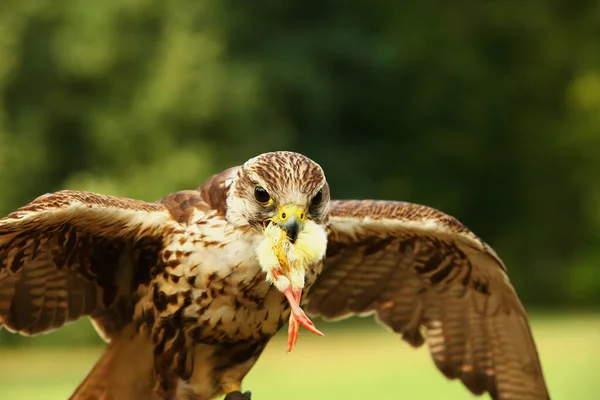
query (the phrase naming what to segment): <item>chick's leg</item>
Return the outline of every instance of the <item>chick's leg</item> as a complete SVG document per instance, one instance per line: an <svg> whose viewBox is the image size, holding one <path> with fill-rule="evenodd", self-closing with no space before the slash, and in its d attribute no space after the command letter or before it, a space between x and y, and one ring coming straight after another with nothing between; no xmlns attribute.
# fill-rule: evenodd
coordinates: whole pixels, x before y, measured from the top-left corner
<svg viewBox="0 0 600 400"><path fill-rule="evenodd" d="M298 339L299 331L299 322L295 317L293 313L290 313L288 328L288 343L287 352L289 353L296 344ZM302 294L301 290L297 290L299 291L293 292L294 301L299 304Z"/></svg>
<svg viewBox="0 0 600 400"><path fill-rule="evenodd" d="M292 290L291 286L287 286L283 291L291 307L291 313L290 318L292 318L298 323L311 332L323 337L323 334L315 326L313 322L306 315L299 305L302 292L301 288L296 291ZM295 340L293 336L288 335L288 349L290 344L293 345L297 339L297 328L290 328L287 334L294 333L295 335Z"/></svg>

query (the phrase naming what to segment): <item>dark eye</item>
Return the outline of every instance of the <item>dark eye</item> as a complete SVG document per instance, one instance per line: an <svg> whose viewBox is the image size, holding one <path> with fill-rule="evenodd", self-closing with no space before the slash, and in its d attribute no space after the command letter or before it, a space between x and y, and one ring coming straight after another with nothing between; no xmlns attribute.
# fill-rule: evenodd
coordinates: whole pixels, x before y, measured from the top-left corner
<svg viewBox="0 0 600 400"><path fill-rule="evenodd" d="M270 196L268 192L262 187L260 186L256 186L254 190L255 199L259 202L262 203L266 203L270 200Z"/></svg>
<svg viewBox="0 0 600 400"><path fill-rule="evenodd" d="M312 206L316 206L320 204L322 200L323 192L322 190L319 190L312 200L311 203Z"/></svg>

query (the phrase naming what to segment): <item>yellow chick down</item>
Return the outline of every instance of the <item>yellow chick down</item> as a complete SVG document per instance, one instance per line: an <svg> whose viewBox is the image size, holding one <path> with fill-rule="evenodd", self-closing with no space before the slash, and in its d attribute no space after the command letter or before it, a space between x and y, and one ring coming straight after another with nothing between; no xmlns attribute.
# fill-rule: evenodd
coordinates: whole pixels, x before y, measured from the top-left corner
<svg viewBox="0 0 600 400"><path fill-rule="evenodd" d="M295 243L291 243L288 239L286 232L274 223L269 224L264 231L265 237L257 247L257 257L262 268L266 273L269 281L277 286L289 284L295 289L300 289L304 287L304 276L307 268L321 261L325 255L327 244L327 236L325 228L308 219L299 234ZM273 270L279 270L284 276L284 281L277 281L273 275Z"/></svg>

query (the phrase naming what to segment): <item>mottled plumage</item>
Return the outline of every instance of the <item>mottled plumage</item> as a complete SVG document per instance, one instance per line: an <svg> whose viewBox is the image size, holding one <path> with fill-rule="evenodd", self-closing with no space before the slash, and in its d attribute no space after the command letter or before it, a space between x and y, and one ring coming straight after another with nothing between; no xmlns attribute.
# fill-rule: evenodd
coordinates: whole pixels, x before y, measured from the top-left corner
<svg viewBox="0 0 600 400"><path fill-rule="evenodd" d="M44 195L0 220L0 328L27 335L53 330L82 316L90 316L102 337L109 343L106 352L75 392L72 399L210 399L230 392L241 398L241 382L273 335L290 319L290 338L297 327L297 310L289 317L292 298L300 295L307 314L331 319L372 314L415 347L427 342L436 365L450 379L460 379L473 394L489 392L493 399L549 399L539 360L525 312L496 253L456 219L427 207L408 203L376 201L329 201L329 187L320 166L304 156L289 152L266 153L208 179L198 190L181 191L153 203L83 192L65 191ZM277 265L260 265L257 254L269 224L276 224L289 232L289 246L312 246L300 276L282 274ZM312 250L319 248L318 229L309 235L315 242L302 240L303 227L310 223L327 231L327 252L324 259ZM286 299L282 290L291 282L294 294Z"/></svg>

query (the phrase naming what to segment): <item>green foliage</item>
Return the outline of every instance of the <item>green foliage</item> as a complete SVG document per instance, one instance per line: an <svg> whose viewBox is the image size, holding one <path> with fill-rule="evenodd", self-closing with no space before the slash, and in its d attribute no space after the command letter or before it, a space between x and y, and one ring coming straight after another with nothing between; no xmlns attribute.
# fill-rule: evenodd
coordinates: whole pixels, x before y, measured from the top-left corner
<svg viewBox="0 0 600 400"><path fill-rule="evenodd" d="M35 0L0 3L0 211L3 215L42 193L67 188L84 189L151 200L176 190L197 187L209 175L267 150L290 149L305 153L324 166L335 197L401 199L430 205L456 216L491 244L504 258L520 295L529 305L600 305L600 66L599 2L410 2L309 1L304 3L242 2L108 0L101 2Z"/></svg>

